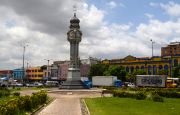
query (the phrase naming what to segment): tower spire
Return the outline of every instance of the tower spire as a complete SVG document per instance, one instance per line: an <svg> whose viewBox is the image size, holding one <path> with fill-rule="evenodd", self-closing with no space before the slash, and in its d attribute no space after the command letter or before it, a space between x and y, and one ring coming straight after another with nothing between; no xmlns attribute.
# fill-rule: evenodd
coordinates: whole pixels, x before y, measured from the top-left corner
<svg viewBox="0 0 180 115"><path fill-rule="evenodd" d="M76 17L77 6L75 5L73 5L73 7L74 17Z"/></svg>
<svg viewBox="0 0 180 115"><path fill-rule="evenodd" d="M76 16L76 11L77 11L76 7L77 9L76 5L73 5L73 9L74 15L71 19L70 22L70 29L80 29L79 23L80 21Z"/></svg>

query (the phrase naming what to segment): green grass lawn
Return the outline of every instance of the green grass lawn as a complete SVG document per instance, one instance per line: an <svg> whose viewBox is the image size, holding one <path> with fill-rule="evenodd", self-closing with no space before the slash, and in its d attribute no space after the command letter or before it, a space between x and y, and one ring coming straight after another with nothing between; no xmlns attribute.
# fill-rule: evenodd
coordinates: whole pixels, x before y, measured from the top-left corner
<svg viewBox="0 0 180 115"><path fill-rule="evenodd" d="M85 101L88 107L91 114L92 115L180 115L180 99L165 98L164 102L163 103L159 102L154 102L151 100L139 100L128 98L109 97L106 97L102 98L95 98L85 99Z"/></svg>

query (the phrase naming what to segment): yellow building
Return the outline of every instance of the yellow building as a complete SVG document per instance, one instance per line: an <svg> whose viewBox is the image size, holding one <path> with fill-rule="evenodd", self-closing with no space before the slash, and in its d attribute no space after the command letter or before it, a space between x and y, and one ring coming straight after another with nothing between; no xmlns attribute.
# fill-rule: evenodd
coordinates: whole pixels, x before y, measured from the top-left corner
<svg viewBox="0 0 180 115"><path fill-rule="evenodd" d="M33 68L29 68L26 70L26 74L29 81L39 81L43 79L43 72L40 67L31 67Z"/></svg>
<svg viewBox="0 0 180 115"><path fill-rule="evenodd" d="M177 63L180 62L180 56L173 56L169 57L167 56L165 57L155 56L151 58L149 57L144 57L138 58L130 55L124 58L120 59L103 60L102 63L104 64L115 65L119 65L125 67L126 71L130 73L134 73L133 72L138 70L140 69L146 71L146 74L151 75L157 75L159 71L164 70L166 70L169 77L173 76L172 75L172 69L179 64Z"/></svg>
<svg viewBox="0 0 180 115"><path fill-rule="evenodd" d="M125 67L126 71L130 73L133 73L135 71L140 70L138 69L145 70L146 74L151 75L156 75L162 70L166 70L167 72L168 77L172 77L172 72L173 68L179 65L180 63L180 42L173 42L171 43L165 47L162 47L161 50L161 54L162 56L144 57L138 58L130 55L124 58L120 59L115 59L107 60L107 59L102 61L103 64L115 65L119 65Z"/></svg>

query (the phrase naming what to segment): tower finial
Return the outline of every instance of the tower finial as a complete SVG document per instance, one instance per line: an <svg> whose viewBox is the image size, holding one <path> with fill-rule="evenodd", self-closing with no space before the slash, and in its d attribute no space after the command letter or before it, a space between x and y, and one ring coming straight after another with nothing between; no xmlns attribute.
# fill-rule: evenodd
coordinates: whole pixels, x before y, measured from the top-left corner
<svg viewBox="0 0 180 115"><path fill-rule="evenodd" d="M75 5L73 5L74 17L76 17L77 6Z"/></svg>

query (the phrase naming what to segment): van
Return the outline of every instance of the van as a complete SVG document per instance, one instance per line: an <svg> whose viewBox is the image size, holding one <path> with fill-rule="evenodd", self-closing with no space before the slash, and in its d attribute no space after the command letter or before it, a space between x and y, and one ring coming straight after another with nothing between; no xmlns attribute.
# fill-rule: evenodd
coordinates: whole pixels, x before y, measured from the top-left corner
<svg viewBox="0 0 180 115"><path fill-rule="evenodd" d="M45 85L50 86L58 86L59 84L59 82L57 81L46 81Z"/></svg>

